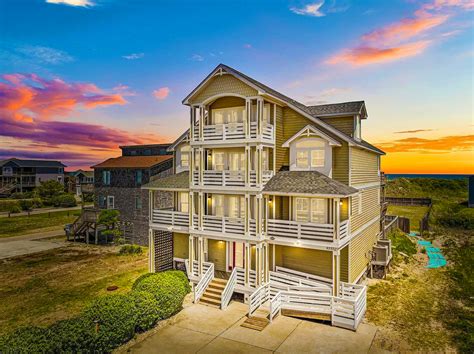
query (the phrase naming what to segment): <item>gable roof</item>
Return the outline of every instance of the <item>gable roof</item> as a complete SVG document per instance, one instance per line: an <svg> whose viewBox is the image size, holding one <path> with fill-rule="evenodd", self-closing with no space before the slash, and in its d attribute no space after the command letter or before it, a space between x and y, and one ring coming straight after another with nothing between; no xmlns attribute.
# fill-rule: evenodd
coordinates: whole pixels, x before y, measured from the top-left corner
<svg viewBox="0 0 474 354"><path fill-rule="evenodd" d="M153 156L122 156L115 158L110 158L102 162L90 167L93 168L149 168L161 163L169 160L174 157L171 155L157 155Z"/></svg>
<svg viewBox="0 0 474 354"><path fill-rule="evenodd" d="M289 147L289 144L293 141L299 137L304 136L308 136L306 137L317 135L328 141L330 145L341 146L341 144L336 140L326 134L314 126L310 125L307 125L302 129L294 135L287 140L282 146L283 147Z"/></svg>
<svg viewBox="0 0 474 354"><path fill-rule="evenodd" d="M168 152L174 151L177 145L178 145L183 141L187 139L188 141L189 139L189 135L190 131L189 127L185 132L174 141L167 149Z"/></svg>
<svg viewBox="0 0 474 354"><path fill-rule="evenodd" d="M337 197L344 197L357 194L358 190L352 187L346 185L323 174L317 171L280 171L268 181L263 190L263 194L286 195L315 195Z"/></svg>
<svg viewBox="0 0 474 354"><path fill-rule="evenodd" d="M14 158L9 158L11 159L4 160L0 162L0 166L2 166L10 162L11 162L15 164L19 167L58 167L56 168L66 167L66 165L65 165L59 161L53 160L26 160Z"/></svg>
<svg viewBox="0 0 474 354"><path fill-rule="evenodd" d="M189 99L193 97L201 88L205 86L210 79L215 75L221 73L229 73L257 90L259 94L271 96L277 100L284 102L288 106L312 121L328 132L336 136L349 143L349 145L354 145L369 150L378 154L386 154L379 149L374 149L358 141L318 118L318 110L330 110L335 111L339 108L350 109L352 105L348 102L340 104L333 104L333 107L319 108L314 108L320 106L312 106L313 108L309 107L277 91L225 64L219 64L195 89L183 99L182 103L186 105L190 105ZM361 106L365 112L365 117L367 116L364 101L355 101L364 103ZM329 105L320 105L324 107Z"/></svg>

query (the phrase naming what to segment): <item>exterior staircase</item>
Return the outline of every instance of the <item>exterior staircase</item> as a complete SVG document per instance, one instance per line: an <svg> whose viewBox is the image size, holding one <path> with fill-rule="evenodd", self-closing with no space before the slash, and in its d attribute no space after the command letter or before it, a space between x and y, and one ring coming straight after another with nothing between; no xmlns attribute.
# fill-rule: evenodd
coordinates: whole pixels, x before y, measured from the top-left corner
<svg viewBox="0 0 474 354"><path fill-rule="evenodd" d="M267 310L262 307L257 310L241 324L241 327L243 327L259 331L261 331L266 328L266 326L270 323L269 316L269 311Z"/></svg>
<svg viewBox="0 0 474 354"><path fill-rule="evenodd" d="M227 280L218 278L214 278L209 284L204 293L199 300L199 302L208 306L219 308L221 307L221 301L222 293L227 283Z"/></svg>

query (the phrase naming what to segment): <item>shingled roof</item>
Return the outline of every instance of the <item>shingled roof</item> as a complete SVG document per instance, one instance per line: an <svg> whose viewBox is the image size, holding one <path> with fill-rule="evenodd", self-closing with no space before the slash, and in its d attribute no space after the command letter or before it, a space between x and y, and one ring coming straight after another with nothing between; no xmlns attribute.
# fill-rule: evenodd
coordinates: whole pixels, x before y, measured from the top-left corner
<svg viewBox="0 0 474 354"><path fill-rule="evenodd" d="M263 194L288 194L333 196L346 197L358 193L358 190L354 188L332 179L322 173L315 171L280 171L268 181L263 190Z"/></svg>
<svg viewBox="0 0 474 354"><path fill-rule="evenodd" d="M35 160L23 159L12 158L1 161L0 162L0 166L2 166L10 162L14 163L15 164L20 167L58 167L58 168L62 167L66 167L66 165L65 165L59 161L53 160Z"/></svg>
<svg viewBox="0 0 474 354"><path fill-rule="evenodd" d="M339 115L343 115L345 114L350 115L361 114L366 116L365 107L365 101L353 101L351 102L347 102L328 104L319 105L311 106L307 106L307 109L312 116L319 117Z"/></svg>
<svg viewBox="0 0 474 354"><path fill-rule="evenodd" d="M149 168L156 165L173 158L173 155L156 155L154 156L122 156L115 158L110 158L96 165L92 166L92 168Z"/></svg>
<svg viewBox="0 0 474 354"><path fill-rule="evenodd" d="M142 189L165 190L189 190L189 171L184 171L177 174L174 174L166 177L160 178L153 180L146 184L142 186Z"/></svg>

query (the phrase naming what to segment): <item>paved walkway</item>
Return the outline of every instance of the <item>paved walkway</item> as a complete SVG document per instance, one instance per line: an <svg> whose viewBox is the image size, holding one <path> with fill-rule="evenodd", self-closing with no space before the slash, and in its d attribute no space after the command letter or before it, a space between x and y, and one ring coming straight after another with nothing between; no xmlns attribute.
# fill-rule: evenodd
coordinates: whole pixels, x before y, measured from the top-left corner
<svg viewBox="0 0 474 354"><path fill-rule="evenodd" d="M57 236L64 235L64 229L52 231L18 236L12 237L0 238L0 259L4 259L22 255L26 255L65 246L64 241L44 240L42 239L51 238Z"/></svg>
<svg viewBox="0 0 474 354"><path fill-rule="evenodd" d="M377 328L367 324L361 324L356 332L314 322L301 320L284 316L279 316L261 332L239 326L245 319L248 305L233 301L225 311L199 304L190 306L184 309L155 333L128 349L132 353L265 353L365 353L369 352Z"/></svg>

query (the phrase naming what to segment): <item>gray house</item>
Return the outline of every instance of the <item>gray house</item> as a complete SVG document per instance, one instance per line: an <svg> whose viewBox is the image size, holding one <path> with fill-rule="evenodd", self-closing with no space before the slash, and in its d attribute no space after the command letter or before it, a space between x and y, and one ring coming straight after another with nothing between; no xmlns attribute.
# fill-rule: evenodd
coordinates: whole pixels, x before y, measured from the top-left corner
<svg viewBox="0 0 474 354"><path fill-rule="evenodd" d="M54 180L64 184L64 167L67 166L58 161L48 160L24 160L22 159L13 158L1 161L0 162L0 195L8 195L15 192L26 192L32 190L43 182L50 180Z"/></svg>
<svg viewBox="0 0 474 354"><path fill-rule="evenodd" d="M149 191L141 189L141 186L155 179L166 176L172 173L173 157L167 150L170 144L154 144L148 145L121 146L122 156L108 159L92 167L94 171L94 182L95 206L100 209L116 209L120 211L120 219L125 224L123 229L126 242L143 245L148 245L149 203ZM170 193L164 192L156 196L157 202L164 207L172 206Z"/></svg>

